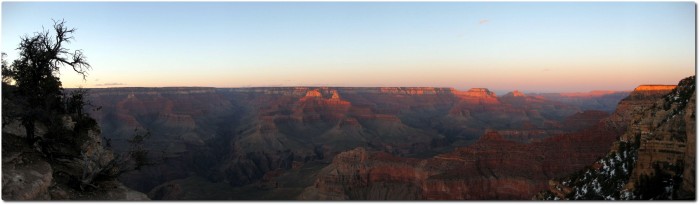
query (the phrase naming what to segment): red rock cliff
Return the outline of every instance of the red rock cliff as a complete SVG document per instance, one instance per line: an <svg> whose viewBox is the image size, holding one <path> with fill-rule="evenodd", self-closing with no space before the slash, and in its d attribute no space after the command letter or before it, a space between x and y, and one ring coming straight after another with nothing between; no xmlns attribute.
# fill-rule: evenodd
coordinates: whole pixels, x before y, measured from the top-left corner
<svg viewBox="0 0 700 205"><path fill-rule="evenodd" d="M300 195L300 199L413 199L444 200L471 199L529 199L534 193L546 188L548 178L555 176L562 176L593 162L598 157L605 154L608 148L618 134L616 130L607 128L602 123L597 126L583 131L558 136L531 143L519 143L505 139L496 132L488 132L476 143L467 147L459 148L452 152L421 160L417 159L395 157L384 153L368 152L363 149L358 149L337 155L332 164L321 171L315 184ZM387 194L377 196L374 192Z"/></svg>

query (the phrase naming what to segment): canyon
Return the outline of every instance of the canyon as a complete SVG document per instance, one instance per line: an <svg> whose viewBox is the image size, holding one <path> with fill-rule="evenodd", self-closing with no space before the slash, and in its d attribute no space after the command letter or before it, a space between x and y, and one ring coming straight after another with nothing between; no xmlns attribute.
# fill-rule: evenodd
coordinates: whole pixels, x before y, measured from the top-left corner
<svg viewBox="0 0 700 205"><path fill-rule="evenodd" d="M323 170L314 184L305 190L299 199L334 200L361 199L384 200L427 199L431 200L498 199L517 199L592 200L668 200L672 199L691 200L695 198L695 93L695 76L681 80L678 86L643 85L638 87L627 97L621 101L613 114L599 121L598 125L582 130L585 134L566 134L531 143L514 145L495 132L488 132L476 143L426 160L402 158L379 152L370 152L360 149L339 154L332 164ZM537 149L530 148L541 143L546 145ZM531 195L546 187L547 191ZM578 141L571 144L568 140ZM575 155L567 152L574 150Z"/></svg>
<svg viewBox="0 0 700 205"><path fill-rule="evenodd" d="M211 88L195 87L90 89L86 103L90 118L78 113L58 115L51 125L38 123L35 132L41 139L41 149L32 149L18 120L8 121L3 127L3 199L13 200L279 200L528 200L595 199L599 200L664 199L695 199L695 79L693 75L676 85L642 85L629 92L597 91L586 93L523 93L516 90L499 96L485 88L474 88L464 91L447 88L417 87L303 87ZM122 173L114 163L134 152L134 148L144 148L145 166ZM141 144L133 144L138 137Z"/></svg>
<svg viewBox="0 0 700 205"><path fill-rule="evenodd" d="M482 184L481 192L490 192L490 187L510 186L511 188L486 194L460 195L465 199L494 198L521 199L547 187L541 181L578 169L594 160L615 139L617 131L601 128L600 120L607 117L616 105L607 101L624 98L630 92L593 92L585 94L526 94L516 91L499 96L485 88L477 88L461 91L449 88L413 87L274 87L252 88L118 88L90 89L89 101L95 106L90 115L98 121L105 138L117 153L129 151L128 139L136 133L148 131L152 136L144 141L150 157L156 163L141 170L125 174L119 180L127 186L148 195L153 199L247 199L246 193L261 194L269 199L315 199L309 186L327 184L313 177L324 174L344 152L363 150L371 156L375 153L406 159L425 160L432 174L442 166L452 167L467 163L461 170L479 177L446 183L434 180L429 183L436 188L468 183ZM508 173L492 170L505 169L525 169L520 178L508 178ZM193 194L200 187L226 187L229 191L212 191ZM422 199L449 199L437 193L410 196ZM515 151L507 153L496 147L508 147ZM528 186L525 192L506 192ZM508 165L499 162L505 159L514 160ZM447 173L441 173L446 178L457 177ZM532 179L522 178L528 174L534 174ZM596 137L582 138L594 132Z"/></svg>
<svg viewBox="0 0 700 205"><path fill-rule="evenodd" d="M688 200L695 199L696 111L695 75L679 81L678 86L666 86L656 85L640 86L628 97L620 103L618 109L611 117L611 122L628 128L613 144L605 156L575 173L550 180L546 191L538 193L534 198L539 199L557 200L568 199L573 200L580 199L589 200L593 199L620 200L669 200L673 199Z"/></svg>
<svg viewBox="0 0 700 205"><path fill-rule="evenodd" d="M389 200L421 199L428 200L530 199L540 191L553 187L549 179L564 177L589 165L608 153L613 145L620 137L624 138L630 123L634 123L634 119L649 119L650 116L638 117L640 112L662 98L673 90L676 86L651 86L643 85L634 90L630 96L622 100L613 114L608 117L605 113L588 112L580 113L565 120L566 124L589 124L580 130L522 143L506 139L497 131L487 131L476 143L427 159L403 158L379 151L369 151L360 148L337 155L332 164L322 170L313 186L308 187L298 199L315 200L346 200L350 199ZM632 178L639 179L639 173L653 171L648 161L660 161L672 164L684 156L686 143L648 140L640 147L640 163L633 173ZM674 123L671 128L685 129L683 124ZM583 116L593 117L587 122ZM650 126L645 126L647 134Z"/></svg>
<svg viewBox="0 0 700 205"><path fill-rule="evenodd" d="M62 148L71 138L57 138L40 152L12 144L24 136L17 122L3 126L3 161L4 197L15 200L57 199L204 200L477 200L489 199L512 200L549 199L693 199L695 191L694 180L695 128L695 102L694 77L682 80L679 85L642 85L630 92L596 91L585 93L523 93L516 90L499 96L485 88L474 88L463 91L450 88L415 87L300 87L216 88L196 87L90 89L87 102L90 118L63 116L61 123L65 133L85 139L80 149L85 159L74 158L74 150ZM144 167L118 175L118 181L102 181L86 196L70 186L86 162L93 169L107 166L107 162L134 151L134 136L142 136L148 162ZM46 161L40 153L55 153Z"/></svg>

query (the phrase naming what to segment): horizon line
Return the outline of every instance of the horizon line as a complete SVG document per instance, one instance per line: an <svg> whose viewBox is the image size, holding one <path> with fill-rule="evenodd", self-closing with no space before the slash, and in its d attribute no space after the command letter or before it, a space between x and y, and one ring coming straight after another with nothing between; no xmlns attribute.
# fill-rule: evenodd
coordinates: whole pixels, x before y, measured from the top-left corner
<svg viewBox="0 0 700 205"><path fill-rule="evenodd" d="M180 88L199 88L222 89L243 89L266 88L432 88L449 89L459 91L467 91L471 89L486 89L492 92L512 92L516 91L528 93L581 93L604 92L631 92L638 87L643 86L657 85L670 86L676 86L673 84L641 84L632 89L622 90L606 90L598 89L583 91L547 91L525 90L516 89L500 90L502 89L494 90L484 87L473 87L466 89L459 89L452 87L443 87L421 86L272 86L251 86L229 87L200 86L132 86L110 87L64 87L64 89L118 89L140 88L155 89Z"/></svg>

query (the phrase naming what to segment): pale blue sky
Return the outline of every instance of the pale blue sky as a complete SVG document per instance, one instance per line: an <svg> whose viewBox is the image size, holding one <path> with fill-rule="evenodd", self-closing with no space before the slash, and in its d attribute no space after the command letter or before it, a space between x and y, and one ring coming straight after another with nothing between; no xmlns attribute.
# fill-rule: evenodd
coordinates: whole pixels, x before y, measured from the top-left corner
<svg viewBox="0 0 700 205"><path fill-rule="evenodd" d="M67 71L61 72L65 87L102 87L106 84L123 84L117 86L203 86L226 87L257 86L434 86L459 88L484 87L496 90L560 91L629 90L640 84L675 84L680 78L695 74L695 6L694 2L564 3L487 3L465 2L436 3L376 2L333 3L215 2L204 3L168 2L151 3L137 2L104 3L99 2L2 2L2 51L8 53L10 61L15 58L19 37L52 26L52 19L65 19L68 26L77 28L76 39L68 48L83 49L94 69L86 81Z"/></svg>

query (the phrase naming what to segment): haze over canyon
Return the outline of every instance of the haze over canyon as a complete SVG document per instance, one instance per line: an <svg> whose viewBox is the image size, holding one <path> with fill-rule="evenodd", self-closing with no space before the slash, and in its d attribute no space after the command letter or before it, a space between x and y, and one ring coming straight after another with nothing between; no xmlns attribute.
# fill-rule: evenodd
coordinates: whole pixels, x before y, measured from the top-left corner
<svg viewBox="0 0 700 205"><path fill-rule="evenodd" d="M147 194L152 199L462 199L531 199L536 193L547 189L548 180L565 176L590 165L610 151L611 146L628 127L630 112L636 111L669 92L676 86L638 86L633 92L617 91L598 91L586 93L560 93L526 94L516 91L499 96L485 88L475 88L464 91L447 88L415 87L276 87L254 88L119 88L91 89L90 98L93 104L101 106L100 110L92 113L117 152L127 150L127 139L134 134L134 129L149 130L153 136L145 144L152 158L160 162L137 172L126 174L119 179L127 186Z"/></svg>

